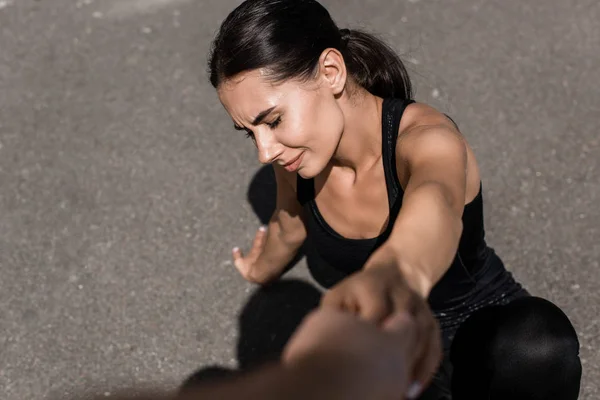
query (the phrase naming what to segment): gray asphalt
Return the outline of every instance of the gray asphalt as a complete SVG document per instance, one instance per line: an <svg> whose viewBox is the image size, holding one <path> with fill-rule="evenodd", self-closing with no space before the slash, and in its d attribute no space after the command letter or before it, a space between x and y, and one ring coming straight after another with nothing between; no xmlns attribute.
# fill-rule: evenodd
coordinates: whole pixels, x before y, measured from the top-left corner
<svg viewBox="0 0 600 400"><path fill-rule="evenodd" d="M102 393L124 386L153 384L176 385L204 364L235 366L239 313L254 288L243 281L230 263L230 248L248 245L259 223L246 192L259 167L252 144L233 130L205 76L206 51L217 25L239 1L137 0L1 0L0 9L0 335L0 398L8 400L55 398L90 387ZM513 0L415 0L398 2L332 0L324 1L341 26L364 27L382 34L406 59L417 87L417 98L453 116L476 151L483 173L488 241L504 259L508 267L532 293L546 297L564 309L579 332L584 370L581 400L599 399L600 343L599 208L600 2L589 0L552 0L529 2ZM310 279L303 260L290 275Z"/></svg>

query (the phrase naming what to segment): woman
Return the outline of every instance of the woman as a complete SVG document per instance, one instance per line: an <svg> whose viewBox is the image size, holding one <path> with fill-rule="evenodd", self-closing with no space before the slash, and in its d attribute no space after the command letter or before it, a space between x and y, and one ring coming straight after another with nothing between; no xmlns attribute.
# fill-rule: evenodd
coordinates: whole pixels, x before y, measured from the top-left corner
<svg viewBox="0 0 600 400"><path fill-rule="evenodd" d="M236 267L246 279L262 285L278 278L308 236L322 260L345 276L325 294L322 305L351 311L370 321L383 324L393 312L404 309L414 314L422 331L420 355L411 396L428 387L421 398L426 399L577 399L581 374L576 333L567 317L553 303L529 295L513 278L484 239L481 177L475 155L451 119L427 105L413 102L409 77L400 59L389 47L368 33L338 28L325 8L313 0L247 0L232 12L223 23L212 47L209 64L211 82L238 130L245 131L257 147L260 162L273 164L277 182L277 206L268 226L259 229L251 250L244 256L237 247L233 252ZM439 366L439 323L445 357L431 385L430 374Z"/></svg>

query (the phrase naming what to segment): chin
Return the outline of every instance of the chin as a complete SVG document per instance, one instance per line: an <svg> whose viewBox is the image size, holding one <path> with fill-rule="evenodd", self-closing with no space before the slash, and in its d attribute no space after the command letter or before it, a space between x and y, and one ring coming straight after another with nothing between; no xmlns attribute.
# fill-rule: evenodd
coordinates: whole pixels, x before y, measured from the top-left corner
<svg viewBox="0 0 600 400"><path fill-rule="evenodd" d="M314 178L320 174L324 169L324 166L323 168L317 167L314 165L306 165L308 166L303 166L298 169L297 173L301 178L306 179L310 179Z"/></svg>
<svg viewBox="0 0 600 400"><path fill-rule="evenodd" d="M307 170L305 168L301 168L297 171L297 175L304 179L310 179L314 177L313 175L307 174Z"/></svg>

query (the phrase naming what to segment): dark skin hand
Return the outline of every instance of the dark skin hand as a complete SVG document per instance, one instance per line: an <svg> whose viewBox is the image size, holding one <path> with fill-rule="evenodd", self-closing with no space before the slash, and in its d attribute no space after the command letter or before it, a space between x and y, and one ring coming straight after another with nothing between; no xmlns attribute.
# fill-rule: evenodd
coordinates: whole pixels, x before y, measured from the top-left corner
<svg viewBox="0 0 600 400"><path fill-rule="evenodd" d="M383 329L359 319L349 313L328 309L321 309L314 312L304 321L291 339L283 354L282 361L242 375L202 384L184 395L171 394L149 391L141 395L125 394L107 398L111 400L196 400L200 399L297 400L354 400L398 400L408 390L409 373L415 361L415 346L419 333L413 320L405 313L397 313L389 319ZM89 400L89 396L78 398Z"/></svg>
<svg viewBox="0 0 600 400"><path fill-rule="evenodd" d="M411 383L416 383L420 387L419 391L428 386L441 361L442 355L441 336L438 322L433 315L425 298L413 289L398 267L396 258L386 255L386 250L375 252L364 269L345 279L323 296L322 307L348 311L358 316L362 319L384 327L390 317L400 310L407 312L415 321L419 335L419 340L415 344L416 361L411 374Z"/></svg>

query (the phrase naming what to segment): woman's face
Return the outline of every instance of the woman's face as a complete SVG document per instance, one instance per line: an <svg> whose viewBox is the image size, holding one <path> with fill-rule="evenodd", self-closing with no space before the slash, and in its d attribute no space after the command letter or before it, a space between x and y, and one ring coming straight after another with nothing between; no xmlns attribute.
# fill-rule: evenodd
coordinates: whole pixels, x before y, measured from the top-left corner
<svg viewBox="0 0 600 400"><path fill-rule="evenodd" d="M245 131L253 140L258 150L258 158L261 163L276 163L285 167L289 172L296 172L304 178L311 178L317 175L326 167L336 150L344 128L344 116L336 99L335 91L326 76L319 77L306 83L290 80L275 84L269 81L262 70L254 70L239 74L223 83L218 90L220 100L234 122L236 129Z"/></svg>

